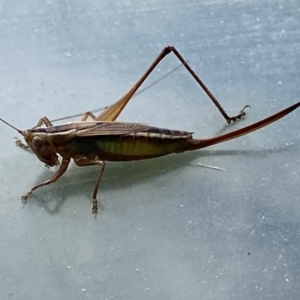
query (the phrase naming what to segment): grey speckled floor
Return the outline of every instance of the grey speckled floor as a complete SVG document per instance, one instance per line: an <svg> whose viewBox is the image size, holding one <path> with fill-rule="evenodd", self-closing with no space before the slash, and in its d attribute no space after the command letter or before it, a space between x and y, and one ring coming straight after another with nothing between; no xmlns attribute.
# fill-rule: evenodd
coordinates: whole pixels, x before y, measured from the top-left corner
<svg viewBox="0 0 300 300"><path fill-rule="evenodd" d="M4 124L0 124L0 228L0 293L3 299L243 299L299 299L300 295L300 206L299 202L300 134L299 110L265 129L236 140L193 153L171 156L150 161L117 164L109 163L99 193L102 207L96 220L91 215L91 195L98 171L98 167L80 168L73 165L64 177L55 184L37 191L23 209L20 198L32 185L50 177L54 170L45 169L35 156L15 147L13 137L17 134ZM183 1L175 0L145 1L35 1L2 1L0 5L0 116L21 129L31 128L44 114L51 119L104 106L119 98L139 77L166 44L175 45L224 106L233 115L246 104L252 105L244 120L227 128L221 116L183 68L133 100L120 117L122 121L144 122L158 126L193 131L196 137L210 136L247 125L299 101L300 59L300 16L299 1ZM156 69L148 84L179 64L171 55ZM194 166L198 162L223 168L224 172Z"/></svg>

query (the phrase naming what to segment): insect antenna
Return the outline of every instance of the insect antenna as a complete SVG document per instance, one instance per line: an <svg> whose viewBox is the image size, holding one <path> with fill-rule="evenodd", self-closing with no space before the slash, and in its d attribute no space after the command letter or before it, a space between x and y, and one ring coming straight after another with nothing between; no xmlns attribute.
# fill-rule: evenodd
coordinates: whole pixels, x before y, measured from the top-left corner
<svg viewBox="0 0 300 300"><path fill-rule="evenodd" d="M15 130L22 135L22 131L10 124L1 118L0 117L0 121L1 121L7 125Z"/></svg>

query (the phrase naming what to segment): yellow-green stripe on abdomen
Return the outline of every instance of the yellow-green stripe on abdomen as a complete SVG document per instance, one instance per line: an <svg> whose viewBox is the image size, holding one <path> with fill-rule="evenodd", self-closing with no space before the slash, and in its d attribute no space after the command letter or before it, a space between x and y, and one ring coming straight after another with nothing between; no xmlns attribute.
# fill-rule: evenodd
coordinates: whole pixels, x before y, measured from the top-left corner
<svg viewBox="0 0 300 300"><path fill-rule="evenodd" d="M182 135L170 134L168 135L160 133L139 132L123 135L95 136L75 138L76 144L76 150L77 154L89 154L94 153L101 159L105 160L116 161L137 160L151 158L166 155L176 151L186 144L187 138L191 136L190 134L186 135Z"/></svg>

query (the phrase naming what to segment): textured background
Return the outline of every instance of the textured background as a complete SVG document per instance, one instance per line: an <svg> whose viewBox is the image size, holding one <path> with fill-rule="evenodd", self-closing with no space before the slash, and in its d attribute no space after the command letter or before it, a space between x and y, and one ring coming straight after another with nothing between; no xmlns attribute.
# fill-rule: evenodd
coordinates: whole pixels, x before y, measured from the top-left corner
<svg viewBox="0 0 300 300"><path fill-rule="evenodd" d="M300 114L299 110L276 123L248 136L201 151L141 162L108 164L99 192L102 208L95 220L91 213L91 195L99 167L79 168L74 166L55 184L37 191L23 209L20 198L32 185L50 177L55 170L47 170L35 156L16 147L12 138L17 134L4 124L0 124L0 227L0 294L10 299L293 299L300 298L300 231L299 172ZM36 0L1 1L0 8L0 116L21 129L31 128L42 115L52 119L104 106L118 99L139 77L166 44L175 45L232 116L246 104L252 105L244 120L227 128L221 116L183 68L133 100L120 117L122 121L146 122L152 125L195 132L195 137L213 136L224 130L228 131L247 125L299 101L300 58L300 18L299 1L182 1L178 0L128 1L40 1ZM149 83L179 64L171 54L152 75ZM194 166L197 162L224 168L224 172Z"/></svg>

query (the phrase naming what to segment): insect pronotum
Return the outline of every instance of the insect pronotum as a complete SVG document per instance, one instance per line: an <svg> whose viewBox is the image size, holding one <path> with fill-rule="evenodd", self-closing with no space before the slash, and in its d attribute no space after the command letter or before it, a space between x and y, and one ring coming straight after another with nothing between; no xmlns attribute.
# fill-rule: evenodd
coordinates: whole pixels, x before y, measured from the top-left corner
<svg viewBox="0 0 300 300"><path fill-rule="evenodd" d="M129 161L154 158L168 154L196 150L233 139L247 134L270 124L285 116L300 106L299 102L271 116L246 127L216 137L203 139L194 139L191 132L158 128L138 123L114 122L144 81L163 58L172 52L179 60L215 105L225 119L228 124L239 119L244 116L247 105L235 116L230 117L203 82L194 72L176 49L172 46L166 46L132 88L116 102L108 106L97 116L90 112L84 113L80 121L55 126L45 117L40 119L34 128L23 131L18 129L1 119L5 123L15 129L24 137L26 144L17 141L18 145L25 148L30 148L40 160L48 166L61 165L56 173L48 180L34 186L22 197L24 203L33 191L43 186L53 183L61 177L67 169L72 158L78 166L100 165L100 171L94 189L92 197L93 201L92 212L96 214L98 210L96 196L105 167L105 161ZM58 155L63 157L59 163ZM86 121L89 116L93 121Z"/></svg>

